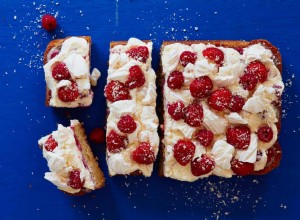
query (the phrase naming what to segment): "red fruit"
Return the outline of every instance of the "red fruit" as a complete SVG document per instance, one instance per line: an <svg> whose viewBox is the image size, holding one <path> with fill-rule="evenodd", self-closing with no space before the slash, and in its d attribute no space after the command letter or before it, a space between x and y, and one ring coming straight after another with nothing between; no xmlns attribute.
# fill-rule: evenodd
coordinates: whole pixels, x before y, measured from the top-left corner
<svg viewBox="0 0 300 220"><path fill-rule="evenodd" d="M126 136L122 136L117 133L116 131L112 130L111 130L107 136L106 138L107 150L112 153L117 153L121 151L127 147L127 145L126 147L128 141Z"/></svg>
<svg viewBox="0 0 300 220"><path fill-rule="evenodd" d="M188 63L192 63L193 65L195 63L197 58L197 54L189 51L185 51L181 53L180 58L180 62L184 67L187 66Z"/></svg>
<svg viewBox="0 0 300 220"><path fill-rule="evenodd" d="M121 132L126 133L130 133L134 132L137 126L132 116L128 115L122 115L118 123L117 122L117 126Z"/></svg>
<svg viewBox="0 0 300 220"><path fill-rule="evenodd" d="M242 109L245 103L245 99L242 97L238 95L233 95L231 101L229 105L229 109L233 112L240 112Z"/></svg>
<svg viewBox="0 0 300 220"><path fill-rule="evenodd" d="M172 89L180 89L182 86L184 82L184 77L182 73L183 72L177 71L173 71L173 73L172 71L168 77L167 82L168 87Z"/></svg>
<svg viewBox="0 0 300 220"><path fill-rule="evenodd" d="M45 30L50 31L54 30L56 28L57 24L56 18L53 16L49 14L45 14L42 18L42 26Z"/></svg>
<svg viewBox="0 0 300 220"><path fill-rule="evenodd" d="M59 51L55 51L50 55L50 59L53 59L55 57L59 54Z"/></svg>
<svg viewBox="0 0 300 220"><path fill-rule="evenodd" d="M125 84L129 89L132 89L140 87L144 85L145 81L145 77L140 67L136 65L131 67L130 67L129 71L129 75L127 81L126 80Z"/></svg>
<svg viewBox="0 0 300 220"><path fill-rule="evenodd" d="M138 163L140 164L144 164L148 165L153 163L155 161L155 157L154 153L151 149L151 148L150 144L146 142L142 142L132 153L132 159Z"/></svg>
<svg viewBox="0 0 300 220"><path fill-rule="evenodd" d="M211 47L206 49L202 51L202 53L204 57L214 62L219 65L223 65L222 64L224 60L224 55L223 51L217 48Z"/></svg>
<svg viewBox="0 0 300 220"><path fill-rule="evenodd" d="M218 111L221 111L229 107L230 102L231 102L232 95L230 91L226 88L221 88L217 90L216 90L212 93L208 99L208 103L211 108Z"/></svg>
<svg viewBox="0 0 300 220"><path fill-rule="evenodd" d="M128 55L130 57L141 62L146 63L147 60L149 56L149 51L147 47L145 46L137 46L139 47L135 47L131 48L127 51L126 52Z"/></svg>
<svg viewBox="0 0 300 220"><path fill-rule="evenodd" d="M189 105L183 110L184 112L184 121L189 125L193 127L198 127L202 125L203 119L203 108L201 104L197 103L193 103Z"/></svg>
<svg viewBox="0 0 300 220"><path fill-rule="evenodd" d="M71 77L70 73L68 69L65 64L66 63L60 62L59 62L53 67L52 71L52 75L55 80L69 80Z"/></svg>
<svg viewBox="0 0 300 220"><path fill-rule="evenodd" d="M119 81L116 81L112 80L106 85L105 90L105 95L108 100L112 102L118 101L121 100L125 100L130 99L129 91L125 84Z"/></svg>
<svg viewBox="0 0 300 220"><path fill-rule="evenodd" d="M78 98L79 94L78 87L76 82L71 82L71 84L67 86L61 87L59 88L57 92L58 96L59 99L64 102L72 102L76 100Z"/></svg>
<svg viewBox="0 0 300 220"><path fill-rule="evenodd" d="M211 79L207 76L203 76L194 80L190 85L190 91L192 96L196 98L204 98L210 95L211 92L213 87L213 83Z"/></svg>
<svg viewBox="0 0 300 220"><path fill-rule="evenodd" d="M89 138L93 143L100 144L105 142L105 131L101 128L95 128L95 130L94 128L90 134L89 133Z"/></svg>
<svg viewBox="0 0 300 220"><path fill-rule="evenodd" d="M258 81L262 83L266 81L268 77L268 71L264 64L261 62L257 60L248 64L245 70L245 73L251 73L255 75L258 79Z"/></svg>
<svg viewBox="0 0 300 220"><path fill-rule="evenodd" d="M167 105L168 111L168 112L174 120L178 121L179 120L184 118L184 114L183 111L184 107L185 107L183 102L181 101L177 101L179 102L174 102L170 104Z"/></svg>
<svg viewBox="0 0 300 220"><path fill-rule="evenodd" d="M248 72L250 73L245 73L240 77L239 84L241 84L241 85L245 90L252 91L256 86L258 82L257 76L255 74Z"/></svg>
<svg viewBox="0 0 300 220"><path fill-rule="evenodd" d="M234 47L236 48L232 48L238 51L241 55L243 54L243 50L245 50L241 47Z"/></svg>
<svg viewBox="0 0 300 220"><path fill-rule="evenodd" d="M174 156L178 163L182 165L183 166L187 165L192 159L194 155L196 146L191 141L181 139L183 140L178 140L178 142L174 145L173 150Z"/></svg>
<svg viewBox="0 0 300 220"><path fill-rule="evenodd" d="M273 131L271 127L267 126L264 126L259 128L257 133L258 137L259 140L263 142L270 142L273 138Z"/></svg>
<svg viewBox="0 0 300 220"><path fill-rule="evenodd" d="M202 154L201 158L198 157L193 160L191 164L191 171L194 176L199 176L204 175L210 172L214 169L215 165L214 160L206 155L204 154Z"/></svg>
<svg viewBox="0 0 300 220"><path fill-rule="evenodd" d="M58 145L58 144L52 136L53 135L50 135L44 144L44 148L48 151L52 152Z"/></svg>
<svg viewBox="0 0 300 220"><path fill-rule="evenodd" d="M233 172L237 175L241 176L250 175L254 170L254 165L253 163L243 162L240 161L234 158L233 160L232 158L231 164L231 168Z"/></svg>
<svg viewBox="0 0 300 220"><path fill-rule="evenodd" d="M81 181L80 175L80 171L77 169L75 169L69 172L69 177L68 186L69 186L75 189L82 189L84 185L84 181Z"/></svg>
<svg viewBox="0 0 300 220"><path fill-rule="evenodd" d="M196 136L196 141L197 139L200 143L202 145L206 147L210 146L213 140L214 136L213 132L209 131L211 130L202 129L202 130L197 131Z"/></svg>
<svg viewBox="0 0 300 220"><path fill-rule="evenodd" d="M227 142L235 147L235 148L240 149L247 149L250 143L250 135L251 133L249 127L245 126L234 126L236 127L231 127L227 129L226 134Z"/></svg>

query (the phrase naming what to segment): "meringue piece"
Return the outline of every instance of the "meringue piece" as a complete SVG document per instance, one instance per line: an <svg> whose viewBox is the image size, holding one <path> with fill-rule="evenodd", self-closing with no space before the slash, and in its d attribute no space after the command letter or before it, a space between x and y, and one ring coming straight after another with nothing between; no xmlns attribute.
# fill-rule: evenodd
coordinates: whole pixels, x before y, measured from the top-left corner
<svg viewBox="0 0 300 220"><path fill-rule="evenodd" d="M223 169L228 170L231 168L231 164L230 163L234 153L235 148L231 145L226 142L227 141L221 140L217 140L213 146L211 153L211 154L213 157L216 165Z"/></svg>
<svg viewBox="0 0 300 220"><path fill-rule="evenodd" d="M233 112L229 114L224 116L228 121L229 123L236 124L248 124L248 121L241 116L237 113L235 112Z"/></svg>
<svg viewBox="0 0 300 220"><path fill-rule="evenodd" d="M80 78L86 75L89 75L89 70L88 68L85 60L81 55L77 54L70 54L64 61L73 79L74 78Z"/></svg>
<svg viewBox="0 0 300 220"><path fill-rule="evenodd" d="M184 122L183 121L183 120L176 121L170 118L167 122L167 126L171 128L172 131L180 131L182 136L190 139L196 130L196 128L194 127L192 127Z"/></svg>
<svg viewBox="0 0 300 220"><path fill-rule="evenodd" d="M237 148L235 158L242 162L255 163L257 155L257 153L258 139L256 134L251 134L250 144L246 150L242 150L238 149Z"/></svg>
<svg viewBox="0 0 300 220"><path fill-rule="evenodd" d="M123 175L133 172L135 167L131 166L131 164L127 162L122 154L116 153L117 154L110 155L107 160L109 171L110 175L122 174Z"/></svg>
<svg viewBox="0 0 300 220"><path fill-rule="evenodd" d="M247 111L251 113L256 113L263 112L266 107L266 105L264 101L263 102L262 97L258 96L254 96L250 98L246 101L246 102L243 107L243 110Z"/></svg>
<svg viewBox="0 0 300 220"><path fill-rule="evenodd" d="M246 64L247 64L253 61L258 60L268 63L273 63L272 56L273 56L271 51L268 49L267 49L260 44L253 44L255 45L251 45L245 48L244 47L243 56Z"/></svg>
<svg viewBox="0 0 300 220"><path fill-rule="evenodd" d="M110 107L110 114L112 114L116 117L120 117L120 115L130 114L134 113L134 112L136 108L136 102L133 100L122 100L118 101L111 103L109 107Z"/></svg>
<svg viewBox="0 0 300 220"><path fill-rule="evenodd" d="M216 74L218 70L215 64L213 63L209 63L207 59L203 59L201 60L197 60L194 66L194 74L196 78L203 76L208 75L211 77L215 75Z"/></svg>
<svg viewBox="0 0 300 220"><path fill-rule="evenodd" d="M92 71L91 78L91 85L93 86L97 86L97 83L99 79L101 76L101 72L96 68L95 67Z"/></svg>
<svg viewBox="0 0 300 220"><path fill-rule="evenodd" d="M58 90L58 88L70 86L72 84L71 81L67 80L62 80L60 81L59 81L56 87Z"/></svg>
<svg viewBox="0 0 300 220"><path fill-rule="evenodd" d="M117 80L124 83L127 81L129 73L129 69L133 66L138 65L138 61L131 59L131 60L120 68L116 70L112 73L108 73L107 81Z"/></svg>
<svg viewBox="0 0 300 220"><path fill-rule="evenodd" d="M84 38L76 37L71 37L67 39L63 42L61 49L60 54L64 54L69 53L78 54L84 57L84 56L88 55L89 48L89 44Z"/></svg>
<svg viewBox="0 0 300 220"><path fill-rule="evenodd" d="M266 152L265 150L260 150L260 151L262 154L259 159L259 160L254 163L254 171L258 171L264 169L266 165L267 161L267 157Z"/></svg>

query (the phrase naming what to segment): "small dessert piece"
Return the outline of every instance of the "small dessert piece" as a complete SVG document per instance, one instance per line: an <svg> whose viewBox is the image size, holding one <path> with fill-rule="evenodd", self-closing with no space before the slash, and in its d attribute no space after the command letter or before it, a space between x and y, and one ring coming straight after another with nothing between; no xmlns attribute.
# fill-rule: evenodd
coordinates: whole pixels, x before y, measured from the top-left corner
<svg viewBox="0 0 300 220"><path fill-rule="evenodd" d="M152 41L141 41L135 38L131 38L126 42L111 42L107 84L105 88L105 94L107 101L108 112L107 119L107 126L106 138L107 152L106 157L110 176L119 175L139 175L150 176L152 172L159 146L159 137L157 132L158 126L158 119L156 113L156 75L151 66ZM172 85L179 86L174 80L171 80Z"/></svg>
<svg viewBox="0 0 300 220"><path fill-rule="evenodd" d="M43 151L44 158L46 158L50 172L46 172L44 178L48 180L58 187L57 188L69 194L75 195L79 195L104 187L105 179L102 173L86 139L86 136L82 124L75 120L71 120L71 127L65 127L59 124L58 126L58 130L51 133L51 134L41 138L38 142L39 145Z"/></svg>

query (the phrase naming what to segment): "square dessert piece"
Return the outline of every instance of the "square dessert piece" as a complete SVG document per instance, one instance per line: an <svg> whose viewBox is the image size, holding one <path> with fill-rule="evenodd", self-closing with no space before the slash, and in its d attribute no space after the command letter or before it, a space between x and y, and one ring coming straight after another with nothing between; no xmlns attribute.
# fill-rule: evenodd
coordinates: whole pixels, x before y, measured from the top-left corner
<svg viewBox="0 0 300 220"><path fill-rule="evenodd" d="M163 158L160 171L163 176L183 181L192 181L212 175L230 178L234 175L264 174L278 166L281 158L281 149L277 141L281 118L281 97L284 87L281 75L281 56L277 49L266 40L255 40L250 42L240 41L197 41L175 42L164 42L161 51L162 79L164 122L164 133L162 154Z"/></svg>
<svg viewBox="0 0 300 220"><path fill-rule="evenodd" d="M104 187L105 179L102 173L86 139L86 136L82 124L75 120L71 120L71 126L65 127L59 124L57 131L53 131L51 134L41 138L38 143L43 152L43 156L47 161L50 172L46 172L44 178L53 183L59 189L69 194L75 195L79 195Z"/></svg>
<svg viewBox="0 0 300 220"><path fill-rule="evenodd" d="M128 174L150 176L153 169L153 163L157 156L159 145L159 137L157 132L158 124L158 119L156 113L156 75L151 66L152 41L141 41L135 38L131 38L127 41L117 42L111 42L110 48L109 67L108 71L107 84L105 88L105 94L107 101L108 114L107 121L106 141L107 147L107 162L110 176L114 176L119 174L124 175Z"/></svg>

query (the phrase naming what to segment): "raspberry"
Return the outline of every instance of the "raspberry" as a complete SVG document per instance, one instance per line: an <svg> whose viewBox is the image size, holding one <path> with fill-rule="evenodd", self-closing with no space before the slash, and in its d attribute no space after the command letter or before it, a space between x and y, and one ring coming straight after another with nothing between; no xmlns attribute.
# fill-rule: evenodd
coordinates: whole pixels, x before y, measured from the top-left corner
<svg viewBox="0 0 300 220"><path fill-rule="evenodd" d="M211 79L207 76L203 76L194 80L190 85L190 91L192 96L196 98L204 98L210 95L211 92L213 87L213 83Z"/></svg>
<svg viewBox="0 0 300 220"><path fill-rule="evenodd" d="M132 116L128 115L123 115L120 119L118 123L117 122L117 126L121 132L126 133L130 133L134 132L137 126Z"/></svg>
<svg viewBox="0 0 300 220"><path fill-rule="evenodd" d="M271 127L268 126L264 126L259 128L257 133L258 137L259 140L263 142L270 142L273 138L273 129L272 131Z"/></svg>
<svg viewBox="0 0 300 220"><path fill-rule="evenodd" d="M245 103L245 99L242 97L238 95L233 95L231 101L229 105L229 109L233 112L240 112L242 109Z"/></svg>
<svg viewBox="0 0 300 220"><path fill-rule="evenodd" d="M142 142L132 153L132 159L138 163L140 164L144 164L148 165L153 163L155 161L155 157L154 153L151 149L151 148L150 144L146 142Z"/></svg>
<svg viewBox="0 0 300 220"><path fill-rule="evenodd" d="M57 24L56 18L53 16L49 14L45 14L42 18L42 26L45 30L50 31L54 30L56 28Z"/></svg>
<svg viewBox="0 0 300 220"><path fill-rule="evenodd" d="M126 147L128 141L126 136L122 136L117 133L113 130L111 130L107 136L106 138L107 148L109 152L113 153L117 153L121 151L127 147L127 145Z"/></svg>
<svg viewBox="0 0 300 220"><path fill-rule="evenodd" d="M187 66L188 63L192 63L193 65L195 63L197 58L197 54L189 51L185 51L181 53L180 58L180 62L184 67Z"/></svg>
<svg viewBox="0 0 300 220"><path fill-rule="evenodd" d="M184 107L185 107L183 102L181 101L177 101L179 102L174 102L170 104L167 105L168 111L168 112L174 120L178 121L179 120L184 118L184 114L183 111Z"/></svg>
<svg viewBox="0 0 300 220"><path fill-rule="evenodd" d="M240 149L247 149L250 143L250 132L251 134L249 127L245 126L234 126L236 127L231 127L227 129L226 134L227 142L235 147L235 148Z"/></svg>
<svg viewBox="0 0 300 220"><path fill-rule="evenodd" d="M101 128L95 128L95 130L94 128L90 134L89 133L89 138L93 143L100 144L105 142L105 131Z"/></svg>
<svg viewBox="0 0 300 220"><path fill-rule="evenodd" d="M243 50L245 50L241 47L234 47L236 48L232 48L234 49L240 53L242 55L243 54Z"/></svg>
<svg viewBox="0 0 300 220"><path fill-rule="evenodd" d="M105 90L105 95L108 100L112 102L118 101L121 100L125 100L130 99L129 91L125 84L117 80L116 81L112 80L106 85Z"/></svg>
<svg viewBox="0 0 300 220"><path fill-rule="evenodd" d="M189 105L183 110L184 112L184 121L189 125L193 127L198 127L202 125L203 119L203 108L201 104L197 103L193 103Z"/></svg>
<svg viewBox="0 0 300 220"><path fill-rule="evenodd" d="M241 85L245 90L252 91L256 86L258 82L257 76L254 74L250 72L249 73L245 73L240 77L239 84L241 84Z"/></svg>
<svg viewBox="0 0 300 220"><path fill-rule="evenodd" d="M199 176L204 175L210 172L214 169L215 165L214 160L206 155L202 153L201 158L198 157L193 160L191 164L191 171L194 176Z"/></svg>
<svg viewBox="0 0 300 220"><path fill-rule="evenodd" d="M229 107L229 105L231 101L232 96L230 91L226 88L221 88L217 90L216 90L212 93L208 99L208 103L210 107L214 109L214 110L221 111Z"/></svg>
<svg viewBox="0 0 300 220"><path fill-rule="evenodd" d="M173 150L174 156L178 163L182 165L183 166L187 165L192 159L194 155L196 146L191 141L182 139L181 140L177 140L179 141L174 145Z"/></svg>
<svg viewBox="0 0 300 220"><path fill-rule="evenodd" d="M231 164L231 168L233 172L237 175L241 176L250 175L254 170L254 165L253 163L243 162L240 161L234 158L233 160L232 158Z"/></svg>
<svg viewBox="0 0 300 220"><path fill-rule="evenodd" d="M44 144L44 148L48 151L52 152L58 145L58 144L52 136L53 135L50 135Z"/></svg>
<svg viewBox="0 0 300 220"><path fill-rule="evenodd" d="M200 143L202 145L206 147L208 147L212 143L214 136L213 132L209 131L211 130L202 129L202 130L197 131L196 136L196 141L197 139Z"/></svg>
<svg viewBox="0 0 300 220"><path fill-rule="evenodd" d="M59 99L64 102L72 102L76 100L78 98L79 94L78 87L76 82L71 82L71 84L67 86L61 87L59 88L57 92L58 96Z"/></svg>
<svg viewBox="0 0 300 220"><path fill-rule="evenodd" d="M50 59L52 59L57 56L60 52L59 51L55 51L50 55Z"/></svg>
<svg viewBox="0 0 300 220"><path fill-rule="evenodd" d="M257 60L250 63L249 63L245 69L245 73L251 73L255 75L258 79L258 81L262 83L266 81L268 77L268 71L264 64L261 62Z"/></svg>
<svg viewBox="0 0 300 220"><path fill-rule="evenodd" d="M222 64L224 60L224 55L223 51L220 50L220 49L212 47L211 47L209 48L208 48L202 51L203 56L208 59L214 62L219 65L223 65Z"/></svg>
<svg viewBox="0 0 300 220"><path fill-rule="evenodd" d="M60 62L59 62L53 67L52 71L52 75L55 80L69 80L71 77L70 73L65 64L66 63Z"/></svg>
<svg viewBox="0 0 300 220"><path fill-rule="evenodd" d="M127 81L126 80L125 84L129 89L132 89L140 87L144 85L145 81L145 77L140 67L136 65L131 67L130 67L129 71L129 75Z"/></svg>
<svg viewBox="0 0 300 220"><path fill-rule="evenodd" d="M80 171L77 169L75 169L69 172L69 177L68 186L69 186L75 189L82 189L84 184L84 181L81 181L80 175Z"/></svg>
<svg viewBox="0 0 300 220"><path fill-rule="evenodd" d="M141 61L141 62L146 63L147 60L149 56L149 52L147 47L145 46L140 46L131 48L127 51L125 52L129 55L128 56L136 60Z"/></svg>
<svg viewBox="0 0 300 220"><path fill-rule="evenodd" d="M182 73L183 72L177 71L173 71L173 73L172 71L168 77L167 82L168 87L172 89L180 89L182 86L184 82L184 77Z"/></svg>

